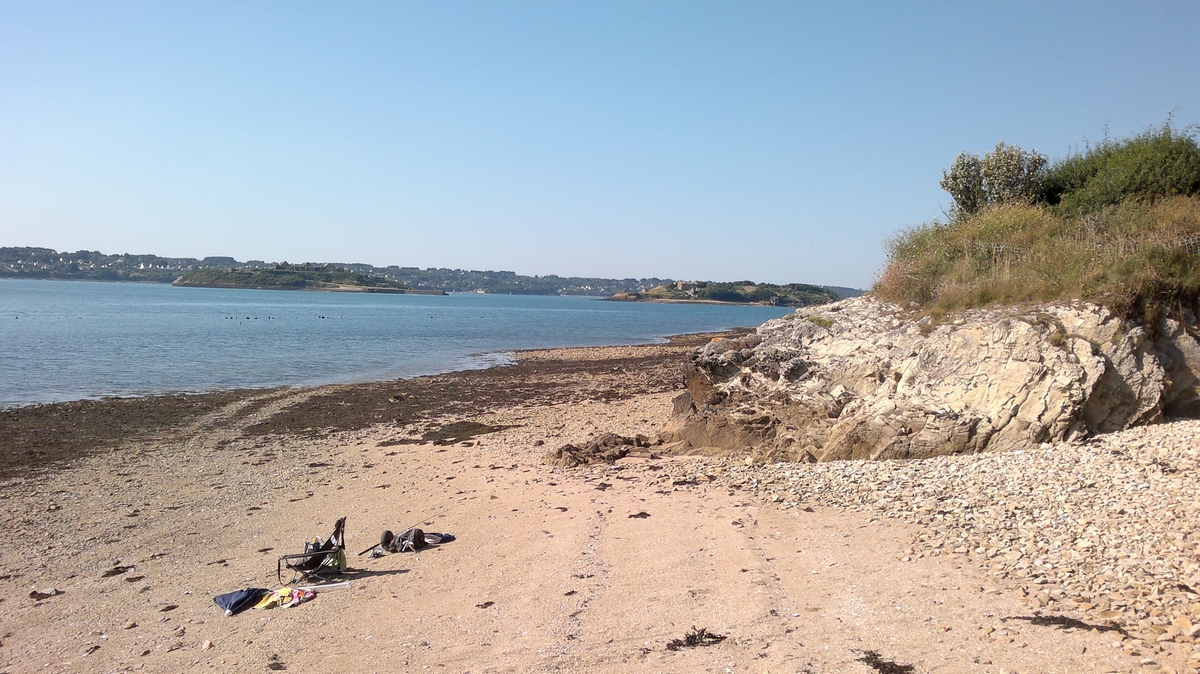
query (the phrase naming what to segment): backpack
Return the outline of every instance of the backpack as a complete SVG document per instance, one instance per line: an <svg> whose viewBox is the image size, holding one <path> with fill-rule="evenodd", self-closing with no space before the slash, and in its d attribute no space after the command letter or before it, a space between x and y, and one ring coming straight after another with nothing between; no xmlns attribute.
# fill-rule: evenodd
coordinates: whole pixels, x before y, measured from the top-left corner
<svg viewBox="0 0 1200 674"><path fill-rule="evenodd" d="M385 531L381 537L380 547L390 552L416 552L428 546L422 529L414 528L403 532L398 535L393 535L391 531Z"/></svg>

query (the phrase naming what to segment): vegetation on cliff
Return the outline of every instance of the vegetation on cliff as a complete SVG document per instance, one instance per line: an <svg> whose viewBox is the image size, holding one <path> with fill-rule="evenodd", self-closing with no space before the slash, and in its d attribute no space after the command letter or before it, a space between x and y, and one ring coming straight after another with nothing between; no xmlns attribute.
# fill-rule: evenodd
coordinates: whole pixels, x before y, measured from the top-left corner
<svg viewBox="0 0 1200 674"><path fill-rule="evenodd" d="M276 289L305 290L353 290L383 292L403 292L410 289L406 286L380 277L350 272L331 264L321 265L290 265L284 262L271 269L207 269L190 272L173 281L175 285L201 287Z"/></svg>
<svg viewBox="0 0 1200 674"><path fill-rule="evenodd" d="M1101 303L1122 314L1146 317L1200 297L1200 154L1195 127L1177 131L1169 123L1124 140L1108 140L1051 164L1037 153L1001 143L983 159L961 154L943 177L942 186L956 199L948 221L927 223L902 231L887 242L888 263L872 292L883 299L943 314L973 307L1041 301L1080 299Z"/></svg>

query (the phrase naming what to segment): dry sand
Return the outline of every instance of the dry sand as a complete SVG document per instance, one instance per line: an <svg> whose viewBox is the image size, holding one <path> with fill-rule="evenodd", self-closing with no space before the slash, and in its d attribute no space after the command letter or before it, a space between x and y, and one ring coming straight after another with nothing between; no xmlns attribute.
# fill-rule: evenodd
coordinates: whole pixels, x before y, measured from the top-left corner
<svg viewBox="0 0 1200 674"><path fill-rule="evenodd" d="M541 461L547 450L609 432L653 435L670 413L676 366L689 345L526 352L517 367L352 387L246 392L170 403L196 410L175 426L148 419L78 441L37 429L52 419L88 426L65 406L6 415L3 441L27 455L60 458L50 471L9 460L0 494L7 544L0 549L0 672L245 671L332 672L876 672L1122 672L1166 666L1184 672L1185 652L1161 652L1153 664L1126 653L1114 632L1036 625L1015 592L979 592L996 581L962 558L926 557L902 564L922 526L820 504L784 509L713 481L677 478L706 472L707 458L622 459L617 465L554 470ZM275 587L276 558L329 531L340 516L347 516L351 589L325 592L299 607L223 616L211 597L243 587ZM413 526L454 534L458 540L415 554L355 557L384 531ZM421 435L462 419L501 428L460 443L420 442ZM666 646L696 627L726 637L721 643L672 651ZM71 459L30 438L45 436L78 455Z"/></svg>

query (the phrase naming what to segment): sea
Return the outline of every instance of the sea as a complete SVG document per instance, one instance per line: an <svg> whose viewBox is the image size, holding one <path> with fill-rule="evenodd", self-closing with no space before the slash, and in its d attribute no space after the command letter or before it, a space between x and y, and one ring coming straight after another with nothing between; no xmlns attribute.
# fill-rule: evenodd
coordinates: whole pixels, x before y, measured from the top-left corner
<svg viewBox="0 0 1200 674"><path fill-rule="evenodd" d="M173 287L162 284L0 279L0 408L100 397L388 380L513 363L513 352L522 349L656 343L671 335L757 325L790 312L788 308L730 305L605 302L598 298L461 294L442 296Z"/></svg>

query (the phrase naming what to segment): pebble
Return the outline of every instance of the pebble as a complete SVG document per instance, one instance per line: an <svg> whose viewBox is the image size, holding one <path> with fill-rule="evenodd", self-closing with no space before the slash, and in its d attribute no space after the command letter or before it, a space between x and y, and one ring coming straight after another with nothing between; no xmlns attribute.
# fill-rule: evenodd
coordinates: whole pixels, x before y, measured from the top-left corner
<svg viewBox="0 0 1200 674"><path fill-rule="evenodd" d="M845 461L817 464L747 464L741 459L701 459L667 462L653 476L667 488L694 489L701 475L715 476L714 486L753 495L784 508L834 507L918 525L921 530L896 562L948 555L980 566L995 584L981 592L1013 591L1034 611L1068 616L1099 625L1116 624L1130 632L1142 650L1196 643L1200 632L1200 552L1196 524L1200 519L1200 421L1190 420L1143 427L1099 436L1085 443L1065 443L1012 452L936 457L921 460Z"/></svg>

